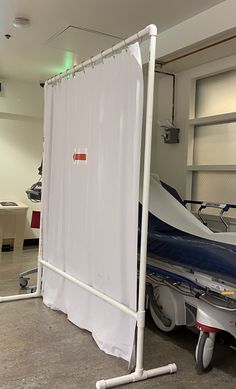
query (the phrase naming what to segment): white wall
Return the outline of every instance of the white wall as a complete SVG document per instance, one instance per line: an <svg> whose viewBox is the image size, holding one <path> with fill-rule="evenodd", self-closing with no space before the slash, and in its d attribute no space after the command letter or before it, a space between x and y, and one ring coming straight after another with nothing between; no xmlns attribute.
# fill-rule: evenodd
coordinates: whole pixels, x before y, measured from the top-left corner
<svg viewBox="0 0 236 389"><path fill-rule="evenodd" d="M38 230L32 230L30 227L32 209L38 210L41 204L34 204L28 200L24 191L40 178L37 173L37 169L41 162L43 145L43 89L38 84L25 83L7 80L1 80L2 86L2 90L0 93L0 201L21 201L29 206L25 235L25 239L30 239L38 237Z"/></svg>
<svg viewBox="0 0 236 389"><path fill-rule="evenodd" d="M224 58L193 68L176 74L176 117L175 124L180 130L180 144L165 144L161 136L161 131L158 127L157 122L159 120L171 119L171 106L172 92L170 84L171 79L165 78L160 79L156 77L154 105L153 145L152 172L159 172L160 178L176 188L183 197L186 198L186 183L187 169L186 170L187 157L188 118L191 118L192 104L192 80L223 71L232 69L236 67L236 55Z"/></svg>
<svg viewBox="0 0 236 389"><path fill-rule="evenodd" d="M186 182L187 172L186 168L187 156L187 152L188 120L192 113L191 99L192 83L192 78L199 78L236 67L236 56L230 56L176 74L176 110L175 123L176 127L180 128L180 144L165 144L161 136L161 131L158 125L158 121L171 119L171 104L172 97L171 82L171 78L156 78L154 108L153 142L152 145L152 172L158 172L162 180L167 182L178 190L182 197L186 198ZM235 30L235 24L236 0L226 0L207 10L188 19L169 29L162 32L158 35L157 54L157 58L164 60L174 55L186 52L191 48L196 48L204 42L213 42L216 40L233 34ZM162 70L165 70L165 65Z"/></svg>
<svg viewBox="0 0 236 389"><path fill-rule="evenodd" d="M155 83L154 104L153 130L152 151L152 163L151 168L152 172L158 173L161 179L177 189L183 196L185 185L184 178L185 160L184 156L185 150L185 138L184 133L181 127L180 138L180 144L165 144L162 136L163 131L160 127L159 122L168 120L172 121L172 96L173 92L172 81L172 77L168 76L161 76L156 73ZM178 127L179 120L175 120L175 125ZM178 116L178 112L176 112L176 119Z"/></svg>
<svg viewBox="0 0 236 389"><path fill-rule="evenodd" d="M236 2L235 0L226 0L206 10L162 32L158 35L157 54L157 58L163 58L178 51L184 50L188 47L191 47L197 45L201 42L207 41L224 35L227 36L235 31L235 24Z"/></svg>

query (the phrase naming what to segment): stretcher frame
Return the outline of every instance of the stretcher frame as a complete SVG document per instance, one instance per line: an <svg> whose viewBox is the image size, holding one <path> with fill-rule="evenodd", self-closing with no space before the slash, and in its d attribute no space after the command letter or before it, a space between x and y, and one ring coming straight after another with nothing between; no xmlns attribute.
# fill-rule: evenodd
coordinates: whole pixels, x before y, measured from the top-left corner
<svg viewBox="0 0 236 389"><path fill-rule="evenodd" d="M144 160L143 189L142 197L143 199L143 208L141 232L140 260L139 279L138 310L135 311L77 279L54 266L43 260L42 251L42 231L40 235L40 242L38 262L37 287L35 292L30 294L0 297L0 302L12 301L35 298L41 296L41 291L42 271L44 267L50 269L66 279L67 279L96 296L109 303L135 319L137 324L136 355L136 367L133 373L110 379L97 381L96 388L100 389L119 386L124 384L141 381L146 379L164 374L177 372L177 368L174 363L161 367L148 370L143 370L143 359L145 316L146 282L147 247L148 212L149 208L150 169L151 155L152 126L153 112L154 85L155 71L155 55L156 49L157 29L155 25L150 25L142 30L112 47L74 67L48 80L46 84L53 84L65 77L72 75L88 66L94 65L97 61L101 61L106 56L113 55L118 51L132 44L141 40L149 40L149 51L148 72L146 110L145 137Z"/></svg>
<svg viewBox="0 0 236 389"><path fill-rule="evenodd" d="M147 262L147 302L153 319L157 327L165 332L170 332L177 326L185 326L198 329L199 333L198 340L195 351L196 370L201 373L208 371L213 356L216 333L222 331L229 334L236 340L235 316L236 312L236 286L213 276L180 265L167 262L162 257L148 257ZM154 288L158 289L158 300L161 295L161 306L166 306L167 302L169 311L167 314L159 309L158 305L153 304ZM187 319L186 311L190 312L191 320Z"/></svg>

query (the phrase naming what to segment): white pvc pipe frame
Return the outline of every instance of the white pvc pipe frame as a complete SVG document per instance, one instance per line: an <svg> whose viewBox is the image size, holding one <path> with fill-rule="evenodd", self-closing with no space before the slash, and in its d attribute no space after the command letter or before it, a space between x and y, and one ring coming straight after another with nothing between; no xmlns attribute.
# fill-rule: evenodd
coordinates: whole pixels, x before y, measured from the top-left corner
<svg viewBox="0 0 236 389"><path fill-rule="evenodd" d="M138 33L124 40L111 48L68 70L48 80L47 83L52 84L64 77L84 69L87 66L91 66L96 62L128 46L140 40L149 39L149 52L148 75L147 91L146 112L146 122L145 141L143 187L143 199L142 216L141 237L140 260L139 283L138 310L137 312L95 289L81 281L55 267L42 259L41 243L38 262L38 267L37 288L35 293L20 295L0 297L0 302L12 301L32 298L41 296L41 278L43 266L53 271L83 288L129 315L135 318L137 322L137 338L136 361L136 368L134 373L129 374L111 379L97 381L96 386L97 389L103 389L143 380L152 377L164 374L177 372L177 368L174 363L161 367L149 370L143 370L143 352L144 340L145 318L145 303L147 248L147 236L148 220L149 198L150 174L151 148L153 107L155 64L155 56L157 33L157 29L155 25L149 25Z"/></svg>

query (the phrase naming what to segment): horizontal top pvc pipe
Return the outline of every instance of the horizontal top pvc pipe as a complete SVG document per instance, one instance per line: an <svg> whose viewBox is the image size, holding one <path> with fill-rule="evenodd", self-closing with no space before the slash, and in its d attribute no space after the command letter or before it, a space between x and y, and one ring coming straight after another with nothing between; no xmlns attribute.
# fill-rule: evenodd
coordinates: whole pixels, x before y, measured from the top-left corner
<svg viewBox="0 0 236 389"><path fill-rule="evenodd" d="M100 60L109 55L113 54L124 47L126 47L131 44L139 40L140 39L147 38L151 36L157 36L157 28L155 25L151 24L142 30L132 36L128 38L123 40L111 48L104 51L95 56L90 58L90 59L85 61L80 64L76 65L73 67L47 80L46 82L48 85L52 84L61 79L65 77L75 73L79 71L79 70L83 70L86 66L90 66L96 62L96 61Z"/></svg>

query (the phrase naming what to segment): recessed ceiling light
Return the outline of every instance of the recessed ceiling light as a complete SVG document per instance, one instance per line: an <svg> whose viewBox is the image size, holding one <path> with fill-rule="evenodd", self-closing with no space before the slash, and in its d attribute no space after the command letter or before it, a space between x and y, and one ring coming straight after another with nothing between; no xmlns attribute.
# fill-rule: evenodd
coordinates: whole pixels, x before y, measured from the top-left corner
<svg viewBox="0 0 236 389"><path fill-rule="evenodd" d="M17 28L25 27L29 26L30 22L31 21L27 18L23 17L16 17L13 21L13 26Z"/></svg>

